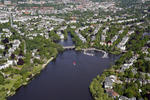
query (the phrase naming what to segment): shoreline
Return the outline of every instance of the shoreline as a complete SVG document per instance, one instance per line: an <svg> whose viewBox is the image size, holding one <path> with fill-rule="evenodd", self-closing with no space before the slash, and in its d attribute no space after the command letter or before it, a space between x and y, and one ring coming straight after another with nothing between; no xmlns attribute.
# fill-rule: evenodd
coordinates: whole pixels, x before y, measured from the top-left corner
<svg viewBox="0 0 150 100"><path fill-rule="evenodd" d="M29 80L35 79L33 78L42 72L41 71L45 69L46 67L55 57L51 57L50 59L45 62L47 63L42 64L41 67L40 71L34 74L32 74L32 76ZM26 86L28 84L27 82Z"/></svg>
<svg viewBox="0 0 150 100"><path fill-rule="evenodd" d="M41 67L41 69L35 73L33 74L32 72L31 76L32 75L29 79L29 80L25 82L27 84L22 83L24 84L20 84L22 85L18 88L16 90L14 93L15 94L11 94L5 99L8 100L6 99L10 98L16 94L16 93L19 89L20 88L23 86L27 86L35 77L36 79L36 75L37 77L40 73L41 75L41 73L47 66L50 62L56 58L57 57L52 57L45 62L45 63L40 65ZM108 53L107 52L103 50L99 50L94 48L90 48L84 49L82 47L81 51L89 50L93 50L104 53L104 52ZM90 88L89 91L91 94L92 96L91 90L90 92ZM75 50L73 51L77 51L79 50ZM36 66L35 65L35 67L36 67ZM104 72L105 72L105 71L104 70ZM91 82L90 83L91 85Z"/></svg>
<svg viewBox="0 0 150 100"><path fill-rule="evenodd" d="M54 59L57 57L52 57L46 61L46 63L40 65L41 67L41 69L35 73L33 74L34 73L30 74L33 75L29 78L28 79L27 81L21 84L19 88L18 87L14 93L9 95L10 96L7 96L6 100L10 97L15 95L16 93L19 89L20 88L23 86L27 86L32 80L42 72L42 70L44 70L49 63ZM95 48L85 48L87 49L82 48L81 51L90 50L92 50L104 53L104 56L106 52L107 53L106 51L97 49ZM77 50L75 49L75 51L79 51ZM35 65L35 67L36 67L36 66ZM90 91L90 93L91 93L91 92Z"/></svg>
<svg viewBox="0 0 150 100"><path fill-rule="evenodd" d="M32 77L28 78L29 79L25 82L19 85L21 86L14 91L16 92L10 92L10 94L8 94L7 98L6 96L6 100L8 100L8 98L14 96L19 89L20 88L23 86L27 86L30 82L31 81L37 76L41 73L41 71L45 69L46 67L55 57L51 57L50 59L46 61L47 62L43 64L42 63L41 68L39 72L37 71L34 75L32 72ZM12 93L12 94L11 95L11 93Z"/></svg>
<svg viewBox="0 0 150 100"><path fill-rule="evenodd" d="M54 58L55 57L51 57L46 63L42 65L42 71L48 64L49 63L54 59Z"/></svg>

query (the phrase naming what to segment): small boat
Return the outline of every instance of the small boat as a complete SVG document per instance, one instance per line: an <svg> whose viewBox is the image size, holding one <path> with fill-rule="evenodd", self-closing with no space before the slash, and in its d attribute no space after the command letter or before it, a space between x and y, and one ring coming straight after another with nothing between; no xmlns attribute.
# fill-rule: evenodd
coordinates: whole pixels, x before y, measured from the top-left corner
<svg viewBox="0 0 150 100"><path fill-rule="evenodd" d="M73 63L74 67L76 64L75 60Z"/></svg>

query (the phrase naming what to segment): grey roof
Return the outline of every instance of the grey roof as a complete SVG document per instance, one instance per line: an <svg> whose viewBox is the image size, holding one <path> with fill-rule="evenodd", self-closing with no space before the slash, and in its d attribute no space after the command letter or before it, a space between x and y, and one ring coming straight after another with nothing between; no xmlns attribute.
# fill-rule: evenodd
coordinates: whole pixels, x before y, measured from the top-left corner
<svg viewBox="0 0 150 100"><path fill-rule="evenodd" d="M113 82L110 77L106 77L104 84L106 86L107 85L108 86L112 86Z"/></svg>

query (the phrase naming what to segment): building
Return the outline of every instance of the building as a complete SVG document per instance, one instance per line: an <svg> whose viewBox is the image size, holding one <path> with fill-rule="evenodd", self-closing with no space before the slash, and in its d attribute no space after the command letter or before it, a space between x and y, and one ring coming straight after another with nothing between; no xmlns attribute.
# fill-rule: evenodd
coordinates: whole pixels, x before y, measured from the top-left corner
<svg viewBox="0 0 150 100"><path fill-rule="evenodd" d="M3 3L2 0L0 0L0 5L4 4Z"/></svg>
<svg viewBox="0 0 150 100"><path fill-rule="evenodd" d="M112 89L113 87L113 83L116 82L117 78L116 76L112 75L108 77L107 76L104 82L104 85L105 89Z"/></svg>
<svg viewBox="0 0 150 100"><path fill-rule="evenodd" d="M11 5L12 2L9 0L4 0L4 5Z"/></svg>
<svg viewBox="0 0 150 100"><path fill-rule="evenodd" d="M114 98L120 97L119 96L119 94L113 90L111 89L106 89L106 93L110 96Z"/></svg>

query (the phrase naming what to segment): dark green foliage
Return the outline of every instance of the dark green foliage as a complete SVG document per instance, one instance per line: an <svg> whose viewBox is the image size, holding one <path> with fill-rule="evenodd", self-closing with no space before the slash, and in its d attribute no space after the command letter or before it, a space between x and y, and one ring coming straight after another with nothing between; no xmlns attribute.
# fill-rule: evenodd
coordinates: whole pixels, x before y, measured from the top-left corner
<svg viewBox="0 0 150 100"><path fill-rule="evenodd" d="M138 68L138 71L149 73L150 73L150 61L147 61L143 59L137 59L139 60L135 63L135 67Z"/></svg>
<svg viewBox="0 0 150 100"><path fill-rule="evenodd" d="M95 100L114 100L110 97L105 93L104 94L104 90L102 86L101 82L104 76L103 75L99 77L98 75L97 78L93 79L92 83L90 85L90 92L91 92L93 97L94 97Z"/></svg>
<svg viewBox="0 0 150 100"><path fill-rule="evenodd" d="M24 60L20 58L19 57L17 64L18 65L23 65L24 64Z"/></svg>
<svg viewBox="0 0 150 100"><path fill-rule="evenodd" d="M3 84L4 82L4 77L0 72L0 84Z"/></svg>

